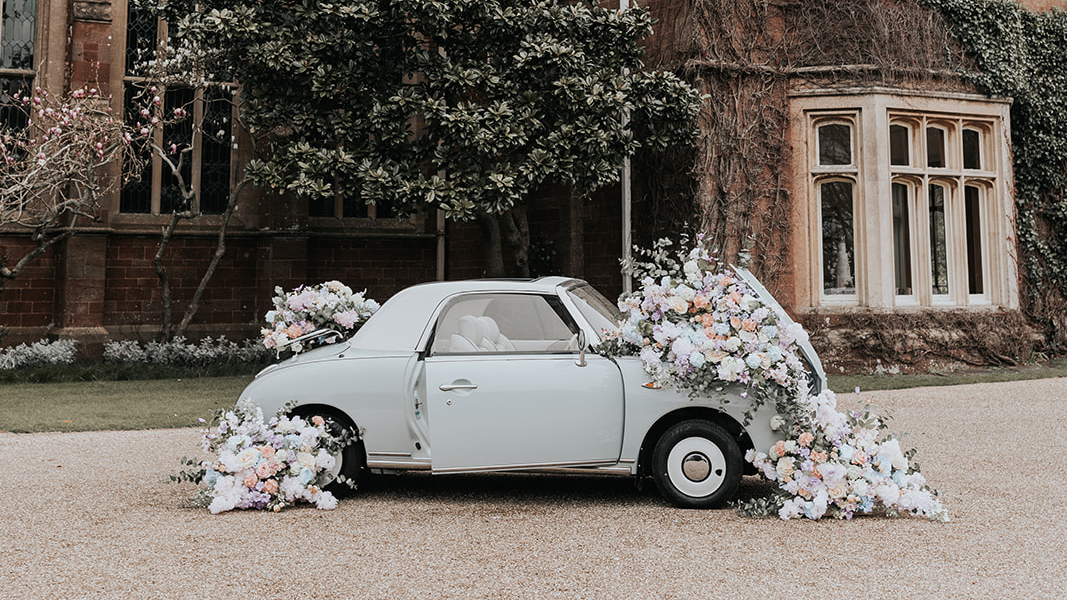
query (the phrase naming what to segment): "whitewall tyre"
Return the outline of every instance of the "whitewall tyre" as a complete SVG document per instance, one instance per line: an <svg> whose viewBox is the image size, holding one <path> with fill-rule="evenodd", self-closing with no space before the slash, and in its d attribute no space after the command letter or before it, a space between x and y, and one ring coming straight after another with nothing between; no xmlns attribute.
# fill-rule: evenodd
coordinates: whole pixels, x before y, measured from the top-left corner
<svg viewBox="0 0 1067 600"><path fill-rule="evenodd" d="M653 455L654 478L659 489L666 499L676 506L684 508L718 508L724 506L735 494L743 472L743 459L738 445L722 427L709 421L701 420L687 420L673 425L662 434L655 447Z"/></svg>

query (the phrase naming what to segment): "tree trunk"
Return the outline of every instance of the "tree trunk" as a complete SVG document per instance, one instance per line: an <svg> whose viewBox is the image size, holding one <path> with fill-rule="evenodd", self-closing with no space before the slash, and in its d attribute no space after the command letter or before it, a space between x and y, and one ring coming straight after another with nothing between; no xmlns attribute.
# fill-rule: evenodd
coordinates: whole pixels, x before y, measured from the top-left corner
<svg viewBox="0 0 1067 600"><path fill-rule="evenodd" d="M217 246L211 261L191 299L175 332L175 336L183 336L192 320L198 311L202 297L220 262L226 251L226 238L228 223L236 207L237 199L240 192L245 186L249 180L245 179L231 192L226 209L223 214L218 236Z"/></svg>
<svg viewBox="0 0 1067 600"><path fill-rule="evenodd" d="M507 276L525 278L530 277L529 255L530 245L530 238L526 204L515 204L509 211L500 215L499 219L505 233L504 240L507 244L508 263L506 267Z"/></svg>
<svg viewBox="0 0 1067 600"><path fill-rule="evenodd" d="M18 260L14 267L7 267L7 256L0 259L0 292L1 294L7 281L16 279L23 269L31 262L57 243L73 235L74 231L74 221L54 237L47 237L45 228L38 228L32 237L36 244L35 248Z"/></svg>
<svg viewBox="0 0 1067 600"><path fill-rule="evenodd" d="M170 222L164 230L156 253L153 259L153 263L156 275L160 282L162 297L163 320L159 336L161 342L166 342L171 340L173 326L172 313L171 291L168 274L162 263L162 259L174 232L178 224L183 217L182 213L174 212Z"/></svg>
<svg viewBox="0 0 1067 600"><path fill-rule="evenodd" d="M501 278L506 276L504 265L501 241L500 226L497 215L482 215L478 217L478 222L482 232L486 265L486 276L492 278Z"/></svg>
<svg viewBox="0 0 1067 600"><path fill-rule="evenodd" d="M567 225L567 237L565 241L566 254L565 274L572 277L584 278L584 195L579 193L576 189L572 187L569 199Z"/></svg>

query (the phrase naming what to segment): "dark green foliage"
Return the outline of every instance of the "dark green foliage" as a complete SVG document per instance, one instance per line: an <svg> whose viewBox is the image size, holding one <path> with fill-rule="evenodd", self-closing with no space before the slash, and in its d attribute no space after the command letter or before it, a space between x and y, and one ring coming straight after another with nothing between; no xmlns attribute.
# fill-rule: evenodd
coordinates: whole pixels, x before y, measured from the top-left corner
<svg viewBox="0 0 1067 600"><path fill-rule="evenodd" d="M1012 142L1015 173L1017 217L1021 265L1024 271L1025 310L1043 329L1053 351L1063 352L1067 341L1067 149L1067 11L1033 12L1010 0L924 0L927 4L940 10L951 24L953 31L975 58L977 70L965 75L991 95L1012 97Z"/></svg>
<svg viewBox="0 0 1067 600"><path fill-rule="evenodd" d="M560 184L587 192L617 180L622 159L640 147L660 148L692 140L699 101L695 90L671 74L641 72L639 40L652 32L647 10L616 11L599 8L595 2L492 0L362 0L335 3L316 1L168 0L162 10L177 38L216 63L208 72L228 72L243 85L244 115L254 134L268 137L270 150L247 167L254 183L311 198L342 196L394 207L400 216L424 208L442 208L454 220L505 212L543 185Z"/></svg>

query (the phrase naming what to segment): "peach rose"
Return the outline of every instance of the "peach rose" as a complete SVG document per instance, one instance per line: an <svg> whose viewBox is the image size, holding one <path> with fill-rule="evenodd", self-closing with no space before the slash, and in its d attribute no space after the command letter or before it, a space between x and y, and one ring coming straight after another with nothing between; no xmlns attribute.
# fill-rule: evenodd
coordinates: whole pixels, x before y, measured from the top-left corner
<svg viewBox="0 0 1067 600"><path fill-rule="evenodd" d="M265 481L264 480L263 491L268 494L273 495L277 494L278 490L278 485L277 480L273 479L269 479Z"/></svg>

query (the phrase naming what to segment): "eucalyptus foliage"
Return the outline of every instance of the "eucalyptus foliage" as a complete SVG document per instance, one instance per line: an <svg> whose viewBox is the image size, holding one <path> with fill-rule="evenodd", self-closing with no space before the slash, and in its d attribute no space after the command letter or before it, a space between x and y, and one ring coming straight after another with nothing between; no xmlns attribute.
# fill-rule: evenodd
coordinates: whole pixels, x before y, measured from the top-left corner
<svg viewBox="0 0 1067 600"><path fill-rule="evenodd" d="M357 197L368 203L389 203L403 216L421 208L442 208L453 220L505 212L545 184L560 184L586 192L617 180L622 159L642 146L658 148L691 141L700 98L691 87L672 74L642 72L640 39L651 33L652 21L646 9L608 10L591 1L531 0L359 0L348 2L305 0L160 0L161 15L171 23L176 43L192 48L215 63L205 71L240 82L246 103L243 110L253 134L269 139L269 151L249 164L248 173L255 183L310 198Z"/></svg>
<svg viewBox="0 0 1067 600"><path fill-rule="evenodd" d="M1012 97L1012 141L1016 188L1017 221L1021 263L1024 268L1029 313L1043 323L1053 343L1067 338L1067 245L1067 64L1067 11L1056 9L1035 13L1010 0L923 0L944 13L952 25L952 30L976 59L977 71L965 75L991 95Z"/></svg>

